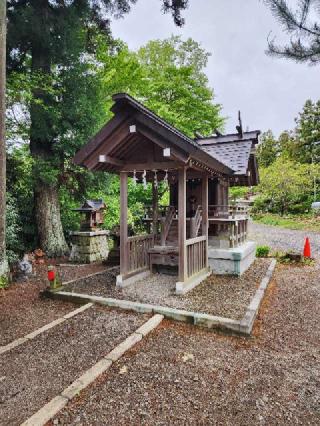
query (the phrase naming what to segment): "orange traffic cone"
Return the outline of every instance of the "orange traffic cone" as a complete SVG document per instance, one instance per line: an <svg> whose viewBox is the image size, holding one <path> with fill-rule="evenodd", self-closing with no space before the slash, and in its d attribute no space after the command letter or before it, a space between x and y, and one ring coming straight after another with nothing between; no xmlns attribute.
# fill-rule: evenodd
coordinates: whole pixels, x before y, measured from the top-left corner
<svg viewBox="0 0 320 426"><path fill-rule="evenodd" d="M311 250L309 238L307 237L305 241L304 250L304 254L303 252L304 257L309 258L311 257Z"/></svg>

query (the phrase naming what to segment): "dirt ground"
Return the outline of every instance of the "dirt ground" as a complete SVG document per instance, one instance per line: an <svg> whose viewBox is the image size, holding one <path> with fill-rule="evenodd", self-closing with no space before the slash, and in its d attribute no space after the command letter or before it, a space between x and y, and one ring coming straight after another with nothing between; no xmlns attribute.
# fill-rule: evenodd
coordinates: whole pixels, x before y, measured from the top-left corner
<svg viewBox="0 0 320 426"><path fill-rule="evenodd" d="M196 425L320 425L320 351L319 300L320 288L318 267L296 267L279 265L269 288L254 329L254 335L251 339L227 336L186 325L166 321L156 330L125 356L94 384L68 405L55 419L53 424L68 425L165 425L173 424ZM126 365L127 374L120 374L120 369Z"/></svg>
<svg viewBox="0 0 320 426"><path fill-rule="evenodd" d="M254 263L241 277L231 276L212 275L194 289L185 295L179 296L175 294L175 285L178 277L161 274L155 274L141 281L135 283L123 289L116 288L116 275L120 272L115 269L100 275L81 280L66 286L64 290L68 291L135 301L174 308L217 315L234 319L241 319L244 315L248 306L268 268L271 262L271 259L257 259Z"/></svg>
<svg viewBox="0 0 320 426"><path fill-rule="evenodd" d="M56 302L46 299L41 298L40 293L48 285L47 280L47 265L35 265L34 271L34 275L30 277L28 281L24 282L13 282L8 289L0 290L0 345L4 345L64 315L77 307L70 303ZM57 267L63 280L66 281L105 269L107 268L100 264L96 265Z"/></svg>
<svg viewBox="0 0 320 426"><path fill-rule="evenodd" d="M133 332L148 319L148 316L116 311L101 307L91 307L86 311L6 353L0 356L0 425L6 426L13 425L19 425L54 397L60 393L85 371L93 365Z"/></svg>

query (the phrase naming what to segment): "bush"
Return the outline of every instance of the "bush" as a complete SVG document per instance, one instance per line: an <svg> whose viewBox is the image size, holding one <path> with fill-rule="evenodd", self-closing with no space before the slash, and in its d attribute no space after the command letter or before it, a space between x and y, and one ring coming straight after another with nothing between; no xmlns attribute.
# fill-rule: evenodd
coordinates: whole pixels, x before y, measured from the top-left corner
<svg viewBox="0 0 320 426"><path fill-rule="evenodd" d="M262 257L268 257L268 256L270 252L270 248L267 246L258 246L256 250L256 256L261 258Z"/></svg>

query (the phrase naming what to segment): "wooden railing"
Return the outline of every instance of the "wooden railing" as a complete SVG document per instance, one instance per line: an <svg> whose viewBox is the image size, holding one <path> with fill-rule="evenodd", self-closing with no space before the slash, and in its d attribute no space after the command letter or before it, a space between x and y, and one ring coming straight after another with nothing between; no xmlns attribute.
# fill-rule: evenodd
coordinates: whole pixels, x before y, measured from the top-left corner
<svg viewBox="0 0 320 426"><path fill-rule="evenodd" d="M174 218L177 218L177 211L176 207L172 206L168 205L170 206L159 206L158 209L157 216L160 221L161 217L166 217L167 213L171 210L174 209ZM147 220L153 220L153 206L144 205L144 219Z"/></svg>
<svg viewBox="0 0 320 426"><path fill-rule="evenodd" d="M147 235L143 235L128 237L128 266L129 272L137 271L145 269L149 267L149 257L148 250L154 247L154 234L149 234Z"/></svg>
<svg viewBox="0 0 320 426"><path fill-rule="evenodd" d="M198 206L194 216L190 220L190 237L192 238L194 238L199 235L198 234L200 227L202 223L202 207L200 206Z"/></svg>
<svg viewBox="0 0 320 426"><path fill-rule="evenodd" d="M207 267L207 240L205 235L200 237L193 238L186 240L187 260L187 274L188 278L189 278L198 273Z"/></svg>
<svg viewBox="0 0 320 426"><path fill-rule="evenodd" d="M161 226L161 245L165 245L172 222L172 221L176 214L176 210L175 207L169 206L167 210L166 211L166 216L164 217L163 218Z"/></svg>
<svg viewBox="0 0 320 426"><path fill-rule="evenodd" d="M247 238L248 228L248 221L247 219L241 220L241 219L237 221L231 222L230 227L230 248L238 247L239 246L245 242Z"/></svg>
<svg viewBox="0 0 320 426"><path fill-rule="evenodd" d="M208 207L208 211L209 217L218 217L229 218L227 217L235 218L239 216L248 216L248 209L246 206L234 205L209 205Z"/></svg>

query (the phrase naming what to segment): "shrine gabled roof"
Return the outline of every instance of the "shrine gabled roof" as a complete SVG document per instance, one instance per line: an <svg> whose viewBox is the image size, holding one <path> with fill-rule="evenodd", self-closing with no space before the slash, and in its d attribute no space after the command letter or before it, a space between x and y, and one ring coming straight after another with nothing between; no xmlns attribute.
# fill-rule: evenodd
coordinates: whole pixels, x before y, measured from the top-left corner
<svg viewBox="0 0 320 426"><path fill-rule="evenodd" d="M195 162L206 170L215 172L220 175L231 176L234 174L233 168L203 150L199 144L168 123L136 100L127 94L122 93L113 96L114 104L110 110L114 113L114 117L79 151L78 151L73 160L76 164L84 166L92 170L106 170L117 172L121 169L121 162L128 162L128 157L133 149L139 150L139 139L148 138L151 134L153 139L165 144L182 157L185 164L189 161ZM104 155L106 160L103 166L97 164L100 155ZM136 136L133 134L128 134L130 126L136 128ZM119 141L117 150L115 134ZM129 148L122 148L126 142ZM119 158L120 151L123 158ZM127 154L123 155L124 149Z"/></svg>
<svg viewBox="0 0 320 426"><path fill-rule="evenodd" d="M235 170L235 174L246 174L247 172L252 145L252 141L242 141L241 143L233 142L208 145L203 146L203 148L207 153L223 162L228 165L234 170Z"/></svg>
<svg viewBox="0 0 320 426"><path fill-rule="evenodd" d="M86 212L84 211L91 212L89 211L94 212L106 208L106 206L102 199L96 200L89 200L87 199L81 207L74 209L74 211L81 211Z"/></svg>
<svg viewBox="0 0 320 426"><path fill-rule="evenodd" d="M230 134L196 139L197 143L199 143L206 152L228 165L235 171L235 175L247 176L249 171L254 177L252 181L253 184L258 183L259 177L255 158L254 147L258 142L260 131L256 130L257 131L243 132L242 136L239 134Z"/></svg>
<svg viewBox="0 0 320 426"><path fill-rule="evenodd" d="M113 96L114 103L111 109L115 116L74 156L74 162L79 165L83 165L91 170L106 170L117 173L129 161L134 150L140 150L141 146L139 141L150 137L158 142L172 147L175 152L181 156L183 162L191 161L201 165L206 170L230 177L235 176L241 177L243 183L247 182L250 174L254 175L253 184L258 181L258 173L253 148L258 141L259 131L245 132L240 136L238 133L234 134L206 137L193 140L160 117L128 94L122 93ZM132 125L136 130L136 136L128 133ZM105 164L99 164L99 159L102 155Z"/></svg>

